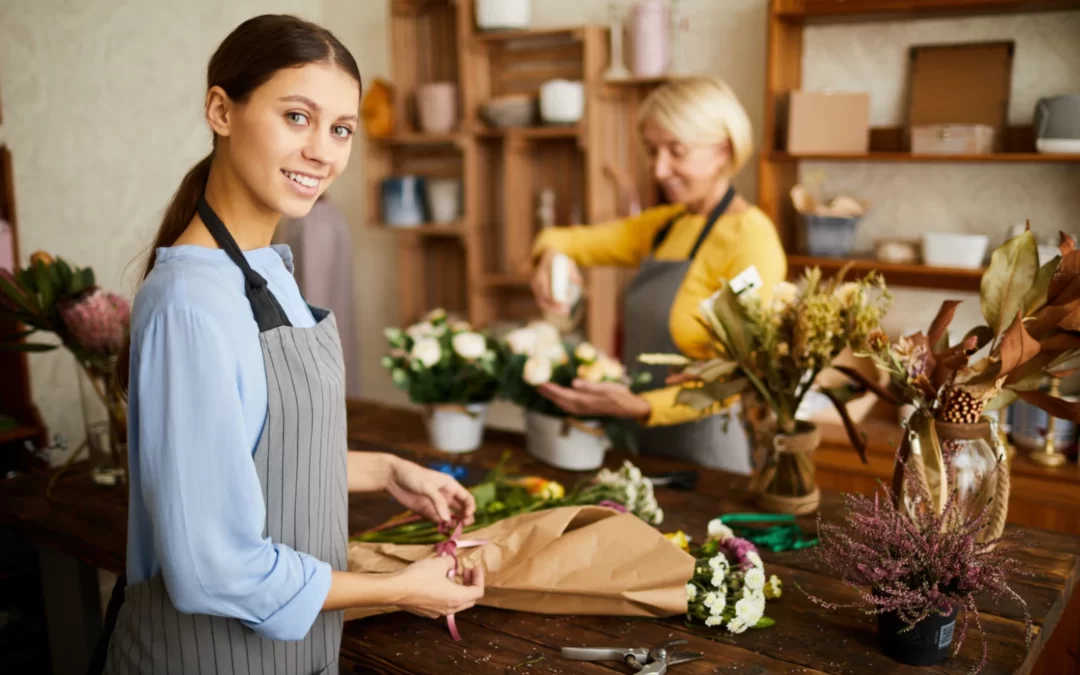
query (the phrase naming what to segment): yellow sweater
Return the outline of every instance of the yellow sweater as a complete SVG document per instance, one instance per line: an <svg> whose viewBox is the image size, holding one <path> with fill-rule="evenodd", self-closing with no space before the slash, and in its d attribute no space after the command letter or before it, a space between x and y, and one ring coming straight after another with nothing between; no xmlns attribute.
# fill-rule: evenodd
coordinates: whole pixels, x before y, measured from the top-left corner
<svg viewBox="0 0 1080 675"><path fill-rule="evenodd" d="M787 272L786 256L773 223L759 208L752 207L744 211L721 216L699 250L683 281L669 315L669 329L676 346L689 358L708 358L711 354L709 334L696 320L699 302L716 291L721 279L730 280L751 265L755 266L762 279L762 293L767 295L773 285L785 279ZM549 228L541 232L534 245L534 257L548 249L560 251L582 266L616 266L635 267L649 254L655 233L684 209L681 205L664 205L644 211L637 216L605 224ZM665 426L691 421L715 414L723 408L720 404L702 412L674 403L679 386L657 388L643 394L653 409L645 426ZM685 213L674 224L654 255L659 260L686 260L705 223L705 215Z"/></svg>

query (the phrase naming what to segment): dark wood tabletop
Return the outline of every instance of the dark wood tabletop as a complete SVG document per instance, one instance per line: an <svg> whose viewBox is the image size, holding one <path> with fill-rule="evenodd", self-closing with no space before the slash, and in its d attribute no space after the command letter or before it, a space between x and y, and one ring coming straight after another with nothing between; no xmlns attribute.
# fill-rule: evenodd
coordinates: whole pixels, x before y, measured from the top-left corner
<svg viewBox="0 0 1080 675"><path fill-rule="evenodd" d="M697 626L689 628L681 617L659 620L585 616L548 616L477 607L457 615L462 642L453 642L443 622L400 613L347 622L342 645L342 673L504 674L509 673L607 673L628 671L618 663L589 663L564 660L558 652L562 646L652 646L669 639L688 639L687 648L705 653L703 660L670 667L672 675L776 673L836 674L897 673L967 673L980 660L981 634L972 624L959 655L931 668L906 667L887 658L877 646L876 620L853 610L825 610L811 603L796 585L838 602L852 601L857 593L811 561L805 552L762 553L767 573L779 575L785 585L782 599L769 603L767 611L776 626L737 635ZM1080 569L1080 537L1039 530L1026 530L1030 546L1020 554L1031 575L1012 580L1011 584L1026 601L1036 629L1030 648L1025 643L1022 610L1010 600L979 599L977 603L990 654L983 674L1075 673L1075 655L1051 654L1046 647L1073 595ZM123 569L126 525L126 490L93 486L85 472L76 467L54 483L51 499L44 496L47 475L29 474L0 483L0 523L21 532L42 545L57 548L95 567L115 571ZM519 470L571 483L583 475L552 470L525 454L519 435L489 430L483 447L472 454L447 457L429 448L420 415L413 412L366 403L350 405L349 438L352 449L391 452L430 466L450 462L468 469L462 483L476 482L509 449ZM700 469L700 480L695 492L657 489L657 497L665 512L664 533L681 529L700 540L710 519L725 513L754 511L744 494L745 478ZM350 497L350 526L354 532L376 524L402 509L384 494ZM647 473L693 468L678 462L640 457L631 459ZM840 495L823 494L821 518L839 518ZM615 469L625 456L610 452L604 464ZM809 534L816 530L813 517L799 520Z"/></svg>

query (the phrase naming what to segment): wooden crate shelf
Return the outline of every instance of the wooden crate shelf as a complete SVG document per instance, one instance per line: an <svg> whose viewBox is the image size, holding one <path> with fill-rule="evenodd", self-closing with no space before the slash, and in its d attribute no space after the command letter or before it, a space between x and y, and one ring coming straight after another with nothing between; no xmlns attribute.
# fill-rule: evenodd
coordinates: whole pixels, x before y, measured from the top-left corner
<svg viewBox="0 0 1080 675"><path fill-rule="evenodd" d="M909 152L904 129L899 127L871 128L868 153L858 155L829 153L794 155L786 152L783 121L784 97L802 86L803 37L806 24L850 21L902 19L924 19L952 15L963 16L993 13L1080 9L1079 0L770 0L767 39L766 93L764 123L764 143L758 156L758 205L775 223L789 257L789 270L795 275L816 263L826 272L836 272L845 261L796 255L800 239L800 221L791 202L790 189L798 182L800 161L896 164L923 164L1080 165L1080 154L1044 154L1036 152L1034 132L1030 126L1006 127L1001 138L1001 152L982 155L914 155ZM876 267L892 286L977 291L982 270L950 269L919 265L891 265L870 260L859 260L854 270L860 274Z"/></svg>
<svg viewBox="0 0 1080 675"><path fill-rule="evenodd" d="M384 223L376 223L374 227L387 230L401 236L418 237L463 237L465 233L464 223L459 222L453 223L425 223L415 227L389 225Z"/></svg>
<svg viewBox="0 0 1080 675"><path fill-rule="evenodd" d="M544 27L514 30L480 31L475 32L473 39L476 43L484 45L501 44L510 42L535 41L553 38L564 38L574 40L582 40L584 33L584 28L580 26L556 27Z"/></svg>
<svg viewBox="0 0 1080 675"><path fill-rule="evenodd" d="M880 273L889 286L900 286L978 292L983 272L983 268L973 269L950 268L919 265L886 263L870 259L817 257L801 255L789 255L788 260L789 278L795 279L801 276L807 268L819 267L825 277L833 276L846 264L853 261L854 264L848 273L848 277L861 276L875 270Z"/></svg>
<svg viewBox="0 0 1080 675"><path fill-rule="evenodd" d="M377 146L429 146L452 145L460 144L465 135L456 132L442 133L402 132L389 137L371 139L370 142Z"/></svg>
<svg viewBox="0 0 1080 675"><path fill-rule="evenodd" d="M513 136L526 140L563 139L576 139L582 135L582 125L553 125L551 126L541 126L499 129L493 128L484 128L477 131L477 136L484 138L502 138Z"/></svg>

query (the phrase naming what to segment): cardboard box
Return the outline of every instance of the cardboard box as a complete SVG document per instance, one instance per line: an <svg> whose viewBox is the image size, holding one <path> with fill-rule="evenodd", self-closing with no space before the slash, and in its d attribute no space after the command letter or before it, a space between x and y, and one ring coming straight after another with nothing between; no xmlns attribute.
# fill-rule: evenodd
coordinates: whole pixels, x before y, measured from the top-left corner
<svg viewBox="0 0 1080 675"><path fill-rule="evenodd" d="M788 96L786 114L780 117L786 120L786 151L791 154L846 154L859 155L868 153L870 137L870 99L868 93L791 91Z"/></svg>

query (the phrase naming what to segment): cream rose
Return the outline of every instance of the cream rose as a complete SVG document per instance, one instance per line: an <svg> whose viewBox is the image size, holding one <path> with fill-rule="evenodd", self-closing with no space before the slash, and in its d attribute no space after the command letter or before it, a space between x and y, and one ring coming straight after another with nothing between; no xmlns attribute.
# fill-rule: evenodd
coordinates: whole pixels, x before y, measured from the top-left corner
<svg viewBox="0 0 1080 675"><path fill-rule="evenodd" d="M541 356L534 356L527 359L524 365L523 376L525 382L535 387L550 381L553 370L551 361Z"/></svg>
<svg viewBox="0 0 1080 675"><path fill-rule="evenodd" d="M406 334L415 341L425 337L428 337L435 334L434 327L430 322L425 321L413 325L406 329Z"/></svg>
<svg viewBox="0 0 1080 675"><path fill-rule="evenodd" d="M462 332L453 336L452 341L452 346L455 352L463 358L469 360L474 360L480 358L486 351L486 342L483 336L475 332Z"/></svg>
<svg viewBox="0 0 1080 675"><path fill-rule="evenodd" d="M574 349L574 356L585 364L590 364L596 361L598 353L595 347L590 343L586 342L582 342Z"/></svg>
<svg viewBox="0 0 1080 675"><path fill-rule="evenodd" d="M535 332L527 328L519 328L509 332L504 338L511 351L515 354L533 354L537 346L537 336Z"/></svg>
<svg viewBox="0 0 1080 675"><path fill-rule="evenodd" d="M424 337L417 340L413 346L410 354L413 359L419 361L426 367L431 368L439 362L442 356L441 347L436 339L429 337Z"/></svg>

